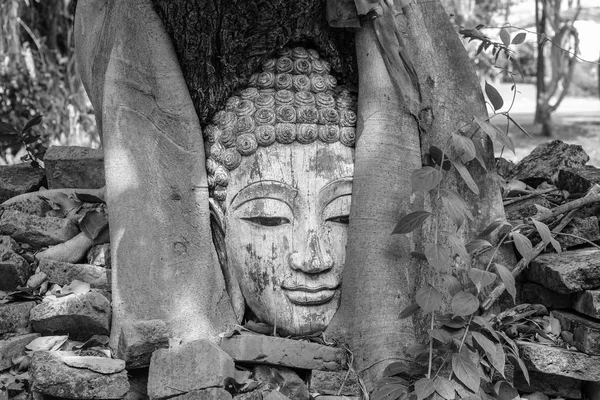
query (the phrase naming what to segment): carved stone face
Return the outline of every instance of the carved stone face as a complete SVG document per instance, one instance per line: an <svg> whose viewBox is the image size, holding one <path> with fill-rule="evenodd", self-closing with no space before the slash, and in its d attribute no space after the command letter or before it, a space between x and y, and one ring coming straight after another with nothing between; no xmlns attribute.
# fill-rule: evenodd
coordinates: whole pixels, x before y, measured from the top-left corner
<svg viewBox="0 0 600 400"><path fill-rule="evenodd" d="M325 329L338 308L341 288L341 273L344 266L353 172L353 149L338 142L329 144L316 141L309 144L276 144L259 148L255 154L243 158L240 167L231 173L227 193L225 220L226 229L225 242L229 265L235 272L243 295L249 307L259 319L292 334L305 334Z"/></svg>

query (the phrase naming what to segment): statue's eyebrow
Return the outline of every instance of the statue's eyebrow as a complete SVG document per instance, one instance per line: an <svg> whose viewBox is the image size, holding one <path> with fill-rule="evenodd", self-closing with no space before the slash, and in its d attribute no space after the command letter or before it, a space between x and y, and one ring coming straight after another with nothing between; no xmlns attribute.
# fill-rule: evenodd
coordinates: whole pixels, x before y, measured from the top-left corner
<svg viewBox="0 0 600 400"><path fill-rule="evenodd" d="M353 177L343 177L330 182L319 190L319 208L322 209L335 199L341 196L348 195L352 195L352 191Z"/></svg>
<svg viewBox="0 0 600 400"><path fill-rule="evenodd" d="M291 208L298 193L297 189L283 182L268 180L254 182L241 189L231 200L230 207L234 210L238 208L243 204L251 200L262 198L268 198L280 200L286 203Z"/></svg>

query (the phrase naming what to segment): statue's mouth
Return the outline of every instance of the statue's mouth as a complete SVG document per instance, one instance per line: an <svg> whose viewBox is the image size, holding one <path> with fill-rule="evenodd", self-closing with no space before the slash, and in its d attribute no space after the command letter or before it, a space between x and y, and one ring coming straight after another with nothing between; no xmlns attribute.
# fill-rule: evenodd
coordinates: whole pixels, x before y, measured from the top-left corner
<svg viewBox="0 0 600 400"><path fill-rule="evenodd" d="M283 292L292 304L307 306L319 305L327 303L335 296L337 287L327 286L319 286L315 287L300 285L295 286L282 286Z"/></svg>

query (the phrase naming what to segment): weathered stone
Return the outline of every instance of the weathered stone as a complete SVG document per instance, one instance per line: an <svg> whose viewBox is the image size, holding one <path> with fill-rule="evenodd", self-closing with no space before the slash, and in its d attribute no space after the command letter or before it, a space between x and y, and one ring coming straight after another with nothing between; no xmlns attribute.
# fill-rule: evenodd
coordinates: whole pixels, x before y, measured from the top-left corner
<svg viewBox="0 0 600 400"><path fill-rule="evenodd" d="M556 309L557 308L571 308L571 295L558 293L548 289L538 284L530 282L525 282L521 287L520 296L522 303L541 304L548 308Z"/></svg>
<svg viewBox="0 0 600 400"><path fill-rule="evenodd" d="M582 389L584 399L585 398L588 400L600 400L600 382L583 382Z"/></svg>
<svg viewBox="0 0 600 400"><path fill-rule="evenodd" d="M600 250L594 250L586 249L584 250L569 251L558 254L543 254L534 259L526 271L526 276L528 280L542 285L547 288L557 292L565 294L600 287Z"/></svg>
<svg viewBox="0 0 600 400"><path fill-rule="evenodd" d="M0 333L14 332L15 333L30 333L30 326L29 322L30 310L37 304L33 301L29 301L27 302L17 302L2 304L0 304Z"/></svg>
<svg viewBox="0 0 600 400"><path fill-rule="evenodd" d="M290 368L278 366L256 365L254 368L253 376L255 380L266 384L273 383L274 377L276 379L279 392L293 400L309 400L310 397L308 388L304 382L296 372Z"/></svg>
<svg viewBox="0 0 600 400"><path fill-rule="evenodd" d="M21 256L11 251L0 253L0 290L12 291L17 289L17 287L26 285L27 281L31 274L29 263Z"/></svg>
<svg viewBox="0 0 600 400"><path fill-rule="evenodd" d="M47 395L64 398L79 399L120 399L126 394L129 388L126 370L112 374L104 374L85 368L76 368L68 366L64 361L65 355L60 352L39 351L34 353L31 361L30 370L32 390Z"/></svg>
<svg viewBox="0 0 600 400"><path fill-rule="evenodd" d="M582 397L581 388L582 383L580 380L556 375L546 374L534 371L529 371L530 384L529 385L520 371L515 373L514 380L515 388L522 392L529 393L533 393L539 391L552 396L558 396L571 399L579 399Z"/></svg>
<svg viewBox="0 0 600 400"><path fill-rule="evenodd" d="M21 249L20 248L19 244L13 239L9 236L4 235L0 235L0 254L3 254L7 252L17 252Z"/></svg>
<svg viewBox="0 0 600 400"><path fill-rule="evenodd" d="M333 371L343 369L346 365L346 352L342 349L304 341L300 341L276 337L253 335L240 335L224 339L221 343L221 348L238 362L277 365L305 369Z"/></svg>
<svg viewBox="0 0 600 400"><path fill-rule="evenodd" d="M578 245L586 243L586 241L595 241L600 240L600 230L597 216L591 216L584 218L575 218L567 225L563 231L563 233L575 236L557 235L556 238L563 249L567 249Z"/></svg>
<svg viewBox="0 0 600 400"><path fill-rule="evenodd" d="M85 264L75 264L47 259L41 259L39 262L39 267L41 271L47 274L49 281L63 286L68 284L75 280L89 283L92 288L97 288L105 290L110 290L108 278L109 270L101 266Z"/></svg>
<svg viewBox="0 0 600 400"><path fill-rule="evenodd" d="M586 193L591 188L593 184L600 183L600 169L593 166L586 166L583 168L564 168L559 171L556 185L559 189L568 191L570 193Z"/></svg>
<svg viewBox="0 0 600 400"><path fill-rule="evenodd" d="M556 180L559 170L563 168L582 168L589 159L589 157L580 145L568 145L559 140L555 140L550 142L540 144L527 156L522 159L510 172L509 177L513 179L518 179L523 181L533 187L537 187L541 183L545 181L553 183Z"/></svg>
<svg viewBox="0 0 600 400"><path fill-rule="evenodd" d="M514 167L515 163L502 157L496 157L494 161L495 161L496 171L501 177L506 178L507 178Z"/></svg>
<svg viewBox="0 0 600 400"><path fill-rule="evenodd" d="M103 266L110 269L111 265L110 244L106 243L104 244L96 245L91 248L87 254L87 258L88 264L95 265Z"/></svg>
<svg viewBox="0 0 600 400"><path fill-rule="evenodd" d="M148 400L147 390L148 382L148 368L142 368L140 369L128 370L128 376L130 388L125 397L124 400Z"/></svg>
<svg viewBox="0 0 600 400"><path fill-rule="evenodd" d="M356 374L352 371L348 372L349 371L322 371L314 370L311 377L310 386L311 391L315 391L320 393L333 395L337 394L341 387L343 391L339 394L346 396L361 396L361 391Z"/></svg>
<svg viewBox="0 0 600 400"><path fill-rule="evenodd" d="M291 399L280 392L276 390L273 390L264 397L264 400L291 400Z"/></svg>
<svg viewBox="0 0 600 400"><path fill-rule="evenodd" d="M52 209L49 203L41 198L42 194L40 191L38 196L23 198L14 198L0 205L0 210L12 210L22 212L28 214L35 215L41 217L45 217Z"/></svg>
<svg viewBox="0 0 600 400"><path fill-rule="evenodd" d="M5 166L0 166L0 203L21 194L35 191L45 184L45 173L43 169L31 167L29 163L20 164Z"/></svg>
<svg viewBox="0 0 600 400"><path fill-rule="evenodd" d="M51 146L46 153L44 160L49 189L64 188L89 188L96 189L105 186L103 152L101 149L95 149L77 146Z"/></svg>
<svg viewBox="0 0 600 400"><path fill-rule="evenodd" d="M208 389L194 390L179 396L173 397L171 399L182 400L231 400L232 398L230 393L221 388L206 388Z"/></svg>
<svg viewBox="0 0 600 400"><path fill-rule="evenodd" d="M572 351L561 348L544 345L530 342L518 341L517 344L521 350L522 356L528 369L544 373L569 377L581 380L600 381L600 356L593 356L577 351Z"/></svg>
<svg viewBox="0 0 600 400"><path fill-rule="evenodd" d="M507 220L518 220L527 218L532 216L539 212L535 206L538 205L547 208L552 208L552 204L548 200L543 197L536 197L513 203L505 206L505 212Z"/></svg>
<svg viewBox="0 0 600 400"><path fill-rule="evenodd" d="M235 368L233 360L214 343L204 339L190 342L173 348L156 350L152 356L149 370L148 389L148 395L150 399L163 399L186 392L221 386L226 377L233 377Z"/></svg>
<svg viewBox="0 0 600 400"><path fill-rule="evenodd" d="M600 321L593 320L565 311L553 311L553 316L560 321L562 329L573 333L573 339L575 347L579 350L587 354L600 355Z"/></svg>
<svg viewBox="0 0 600 400"><path fill-rule="evenodd" d="M0 217L0 233L6 235L10 236L17 241L24 242L36 247L47 246L62 243L70 239L79 233L79 230L73 222L66 218L42 217L11 210L5 210Z"/></svg>
<svg viewBox="0 0 600 400"><path fill-rule="evenodd" d="M60 335L68 334L72 340L88 340L93 334L109 335L110 313L110 302L101 294L94 290L84 294L73 294L53 300L45 301L31 310L30 318L34 331L47 335Z"/></svg>
<svg viewBox="0 0 600 400"><path fill-rule="evenodd" d="M5 340L0 340L0 371L12 367L12 357L16 355L20 355L28 344L33 340L40 336L40 335L36 333L27 334L11 337Z"/></svg>
<svg viewBox="0 0 600 400"><path fill-rule="evenodd" d="M549 400L549 397L545 394L541 392L536 392L534 393L530 393L525 395L521 397L524 400Z"/></svg>
<svg viewBox="0 0 600 400"><path fill-rule="evenodd" d="M117 357L126 361L128 369L146 367L150 365L150 360L153 352L160 348L168 348L169 342L169 334L165 322L161 320L149 320L145 321L127 321L121 327L118 345L116 352Z"/></svg>
<svg viewBox="0 0 600 400"><path fill-rule="evenodd" d="M593 318L600 319L600 290L589 290L581 292L575 294L572 304L573 309L581 313Z"/></svg>
<svg viewBox="0 0 600 400"><path fill-rule="evenodd" d="M83 368L104 374L114 374L123 371L125 368L125 363L123 360L104 357L92 356L72 356L66 355L62 357L63 362L69 366L75 368Z"/></svg>

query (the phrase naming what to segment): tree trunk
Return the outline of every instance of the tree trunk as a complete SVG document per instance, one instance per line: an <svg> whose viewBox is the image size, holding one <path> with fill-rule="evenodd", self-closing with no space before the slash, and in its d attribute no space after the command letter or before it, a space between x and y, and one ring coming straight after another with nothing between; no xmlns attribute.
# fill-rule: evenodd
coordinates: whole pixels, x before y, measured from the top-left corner
<svg viewBox="0 0 600 400"><path fill-rule="evenodd" d="M542 0L536 0L535 7L535 12L537 28L537 58L536 81L536 109L534 119L534 123L543 125L542 135L549 136L550 132L546 131L547 125L547 119L550 115L547 109L545 74L545 56L544 48L546 41L546 2Z"/></svg>

